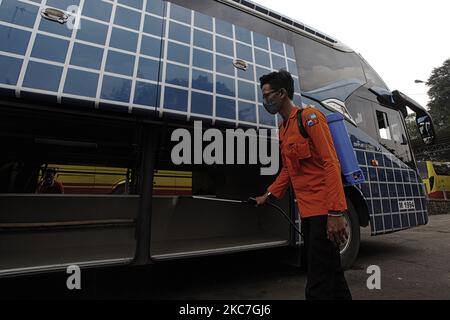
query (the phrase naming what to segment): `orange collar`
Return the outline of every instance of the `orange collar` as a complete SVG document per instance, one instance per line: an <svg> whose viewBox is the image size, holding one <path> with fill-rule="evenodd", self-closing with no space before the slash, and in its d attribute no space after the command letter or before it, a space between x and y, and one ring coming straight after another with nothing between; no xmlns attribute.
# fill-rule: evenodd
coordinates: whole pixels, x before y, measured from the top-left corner
<svg viewBox="0 0 450 320"><path fill-rule="evenodd" d="M297 113L300 109L300 107L294 106L291 112L287 121L283 121L280 127L280 128L284 134L289 126L290 119L295 119L297 115Z"/></svg>
<svg viewBox="0 0 450 320"><path fill-rule="evenodd" d="M302 108L295 106L294 106L289 116L289 119L295 118L297 114L297 112Z"/></svg>

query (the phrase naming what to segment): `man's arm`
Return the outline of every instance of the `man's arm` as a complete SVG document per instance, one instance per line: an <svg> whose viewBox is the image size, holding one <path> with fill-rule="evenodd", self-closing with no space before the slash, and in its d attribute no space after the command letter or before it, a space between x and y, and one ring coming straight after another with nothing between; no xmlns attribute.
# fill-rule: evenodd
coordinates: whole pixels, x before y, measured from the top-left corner
<svg viewBox="0 0 450 320"><path fill-rule="evenodd" d="M277 198L282 199L289 185L290 181L290 179L288 171L286 166L285 165L284 160L282 160L283 164L280 172L276 179L272 184L272 185L268 187L267 192L263 195L259 197L256 197L257 205L263 205L271 195L272 195Z"/></svg>

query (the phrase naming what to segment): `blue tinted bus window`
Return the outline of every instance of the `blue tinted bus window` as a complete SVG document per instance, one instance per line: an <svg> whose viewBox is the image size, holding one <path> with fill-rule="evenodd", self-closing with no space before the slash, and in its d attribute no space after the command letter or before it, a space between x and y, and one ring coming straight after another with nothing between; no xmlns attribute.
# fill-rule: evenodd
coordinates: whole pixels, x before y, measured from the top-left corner
<svg viewBox="0 0 450 320"><path fill-rule="evenodd" d="M186 26L173 22L171 22L169 28L169 38L177 41L182 42L189 44L190 42L190 28Z"/></svg>
<svg viewBox="0 0 450 320"><path fill-rule="evenodd" d="M191 105L191 112L211 116L213 115L213 99L212 95L203 94L194 92L192 92Z"/></svg>
<svg viewBox="0 0 450 320"><path fill-rule="evenodd" d="M138 34L121 29L117 28L113 28L111 36L110 45L112 47L128 51L135 53L136 51L138 39Z"/></svg>
<svg viewBox="0 0 450 320"><path fill-rule="evenodd" d="M233 31L232 24L229 23L221 20L217 20L216 18L216 33L219 34L226 36L230 38L233 38Z"/></svg>
<svg viewBox="0 0 450 320"><path fill-rule="evenodd" d="M70 94L85 96L90 97L95 97L97 89L99 76L98 74L73 69L69 69L67 75L65 83L64 92Z"/></svg>
<svg viewBox="0 0 450 320"><path fill-rule="evenodd" d="M202 71L198 70L193 70L192 73L192 87L195 89L212 92L213 90L213 77L212 73Z"/></svg>
<svg viewBox="0 0 450 320"><path fill-rule="evenodd" d="M257 49L254 50L255 54L255 60L256 64L263 66L269 67L270 69L270 56L267 52Z"/></svg>
<svg viewBox="0 0 450 320"><path fill-rule="evenodd" d="M103 56L103 49L79 43L75 43L73 49L72 55L70 63L73 65L91 68L99 70L100 69Z"/></svg>
<svg viewBox="0 0 450 320"><path fill-rule="evenodd" d="M103 45L105 44L108 28L108 26L98 23L82 19L81 18L81 28L77 32L77 39L95 43L98 44Z"/></svg>
<svg viewBox="0 0 450 320"><path fill-rule="evenodd" d="M193 65L196 67L211 70L213 69L213 57L212 53L211 53L196 49L194 49L193 54Z"/></svg>
<svg viewBox="0 0 450 320"><path fill-rule="evenodd" d="M36 37L33 48L31 56L34 57L53 61L58 62L64 63L66 58L69 42L64 40L59 39L38 34Z"/></svg>
<svg viewBox="0 0 450 320"><path fill-rule="evenodd" d="M244 60L247 62L253 62L252 50L251 47L241 44L236 44L236 54L237 58Z"/></svg>
<svg viewBox="0 0 450 320"><path fill-rule="evenodd" d="M271 49L271 51L279 54L283 56L285 56L284 48L282 43L276 40L272 39L270 39Z"/></svg>
<svg viewBox="0 0 450 320"><path fill-rule="evenodd" d="M226 74L232 76L236 75L235 74L235 68L233 64L233 60L230 58L224 57L217 55L216 56L216 71L220 73Z"/></svg>
<svg viewBox="0 0 450 320"><path fill-rule="evenodd" d="M284 69L286 70L287 69L286 65L286 61L285 58L280 57L272 54L272 61L273 69L277 70Z"/></svg>
<svg viewBox="0 0 450 320"><path fill-rule="evenodd" d="M23 85L26 87L45 90L54 91L58 91L62 73L62 67L60 67L31 61L28 65Z"/></svg>
<svg viewBox="0 0 450 320"><path fill-rule="evenodd" d="M235 88L235 81L233 78L225 77L217 75L216 80L216 93L231 96L235 96L236 91Z"/></svg>
<svg viewBox="0 0 450 320"><path fill-rule="evenodd" d="M139 12L134 11L121 7L117 7L116 12L114 24L115 22L115 24L130 28L130 29L139 30L141 18L141 13Z"/></svg>
<svg viewBox="0 0 450 320"><path fill-rule="evenodd" d="M165 1L159 0L147 0L147 6L146 10L147 12L161 16L165 15L164 14Z"/></svg>
<svg viewBox="0 0 450 320"><path fill-rule="evenodd" d="M210 34L209 33L198 30L195 30L194 33L194 46L195 46L211 50L213 49L213 36Z"/></svg>
<svg viewBox="0 0 450 320"><path fill-rule="evenodd" d="M248 30L238 26L235 26L236 39L242 42L243 42L247 43L251 45L251 32Z"/></svg>
<svg viewBox="0 0 450 320"><path fill-rule="evenodd" d="M154 106L156 102L157 94L157 89L158 91L157 85L153 84L145 83L137 81L136 85L134 103L149 106Z"/></svg>
<svg viewBox="0 0 450 320"><path fill-rule="evenodd" d="M191 23L191 10L185 8L172 3L170 9L170 18L184 23L189 24Z"/></svg>
<svg viewBox="0 0 450 320"><path fill-rule="evenodd" d="M163 20L159 18L147 15L146 16L144 22L144 26L143 31L146 33L152 34L157 36L161 36L163 31Z"/></svg>
<svg viewBox="0 0 450 320"><path fill-rule="evenodd" d="M254 33L254 44L255 46L263 49L268 50L268 38L260 34L256 33Z"/></svg>
<svg viewBox="0 0 450 320"><path fill-rule="evenodd" d="M242 102L239 102L239 110L238 108L239 121L244 121L249 122L256 123L256 106L253 104L248 103L244 102L240 101Z"/></svg>
<svg viewBox="0 0 450 320"><path fill-rule="evenodd" d="M39 26L39 30L51 33L51 34L55 34L67 37L71 37L72 33L75 29L72 30L68 28L64 25L50 21L46 19L41 19L40 25ZM81 19L81 25L83 29L84 27L83 22L87 20ZM81 29L77 31L80 33ZM106 38L106 31L105 33L105 40Z"/></svg>
<svg viewBox="0 0 450 320"><path fill-rule="evenodd" d="M119 3L132 7L138 9L142 9L143 4L143 0L118 0Z"/></svg>
<svg viewBox="0 0 450 320"><path fill-rule="evenodd" d="M101 94L101 98L104 99L128 103L130 99L131 87L131 80L124 79L111 76L104 76L103 80L103 84Z"/></svg>
<svg viewBox="0 0 450 320"><path fill-rule="evenodd" d="M248 64L247 70L246 71L238 69L237 71L238 75L239 78L248 79L246 80L254 81L254 67L252 64Z"/></svg>
<svg viewBox="0 0 450 320"><path fill-rule="evenodd" d="M38 10L38 7L14 0L4 0L0 2L0 20L3 21L27 27L32 28L34 25Z"/></svg>
<svg viewBox="0 0 450 320"><path fill-rule="evenodd" d="M159 61L143 58L141 57L139 61L138 71L137 75L138 77L143 79L157 81L158 79L159 65Z"/></svg>
<svg viewBox="0 0 450 320"><path fill-rule="evenodd" d="M20 54L24 55L27 49L31 33L29 32L13 28L2 26L0 24L0 50L2 51ZM14 41L10 41L10 39L14 39Z"/></svg>
<svg viewBox="0 0 450 320"><path fill-rule="evenodd" d="M187 112L188 96L188 91L174 88L167 87L165 88L164 103L164 107L170 109Z"/></svg>
<svg viewBox="0 0 450 320"><path fill-rule="evenodd" d="M161 51L163 45L160 39L156 39L151 37L144 36L142 37L141 48L141 53L147 55L155 57L160 57L161 53L162 55L162 49Z"/></svg>
<svg viewBox="0 0 450 320"><path fill-rule="evenodd" d="M125 75L132 76L134 69L135 57L131 55L121 53L112 51L109 51L106 63L106 71Z"/></svg>
<svg viewBox="0 0 450 320"><path fill-rule="evenodd" d="M67 10L70 6L79 6L80 0L48 0L46 4L48 6L58 8L63 10Z"/></svg>
<svg viewBox="0 0 450 320"><path fill-rule="evenodd" d="M166 82L172 84L180 86L187 87L189 86L189 68L171 64L167 64L166 73Z"/></svg>
<svg viewBox="0 0 450 320"><path fill-rule="evenodd" d="M111 17L112 9L112 4L110 4L104 1L98 0L88 0L90 1L85 1L83 7L83 15L89 17L107 22L109 22Z"/></svg>
<svg viewBox="0 0 450 320"><path fill-rule="evenodd" d="M238 90L239 94L238 95L240 99L250 100L251 101L255 101L255 88L254 84L251 84L247 82L241 81L239 81L238 84Z"/></svg>
<svg viewBox="0 0 450 320"><path fill-rule="evenodd" d="M212 28L213 22L212 24L213 21L211 17L205 15L198 12L195 12L194 15L194 25L197 27L207 30L211 31L214 29Z"/></svg>
<svg viewBox="0 0 450 320"><path fill-rule="evenodd" d="M216 99L216 116L218 117L235 120L236 118L236 111L235 100L234 100L218 97Z"/></svg>
<svg viewBox="0 0 450 320"><path fill-rule="evenodd" d="M218 36L216 36L216 51L223 54L230 56L234 56L233 42L231 40Z"/></svg>
<svg viewBox="0 0 450 320"><path fill-rule="evenodd" d="M190 52L189 47L170 42L169 41L167 58L172 61L183 63L187 65L189 65L189 60Z"/></svg>
<svg viewBox="0 0 450 320"><path fill-rule="evenodd" d="M3 70L0 74L0 83L11 85L13 85L17 84L17 82L21 69L23 61L23 60L19 59L0 55L0 70Z"/></svg>

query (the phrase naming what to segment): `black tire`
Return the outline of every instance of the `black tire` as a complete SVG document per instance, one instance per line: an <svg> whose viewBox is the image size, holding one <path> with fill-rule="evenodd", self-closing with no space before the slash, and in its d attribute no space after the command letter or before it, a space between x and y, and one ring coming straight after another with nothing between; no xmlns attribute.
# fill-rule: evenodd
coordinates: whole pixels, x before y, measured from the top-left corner
<svg viewBox="0 0 450 320"><path fill-rule="evenodd" d="M349 238L349 242L341 246L341 264L343 269L346 270L350 269L353 265L358 255L360 246L360 229L359 218L355 208L351 202L347 199L348 212L346 215L346 219L349 226L347 231L350 233Z"/></svg>

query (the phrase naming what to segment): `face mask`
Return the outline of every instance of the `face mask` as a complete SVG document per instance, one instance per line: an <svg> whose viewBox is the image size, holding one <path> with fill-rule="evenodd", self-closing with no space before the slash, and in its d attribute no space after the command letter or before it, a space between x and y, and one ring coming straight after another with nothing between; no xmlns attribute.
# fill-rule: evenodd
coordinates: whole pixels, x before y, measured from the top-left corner
<svg viewBox="0 0 450 320"><path fill-rule="evenodd" d="M274 100L267 102L268 103L264 102L263 101L263 105L266 110L271 114L275 115L276 114L280 111L281 107L281 101L272 101Z"/></svg>

